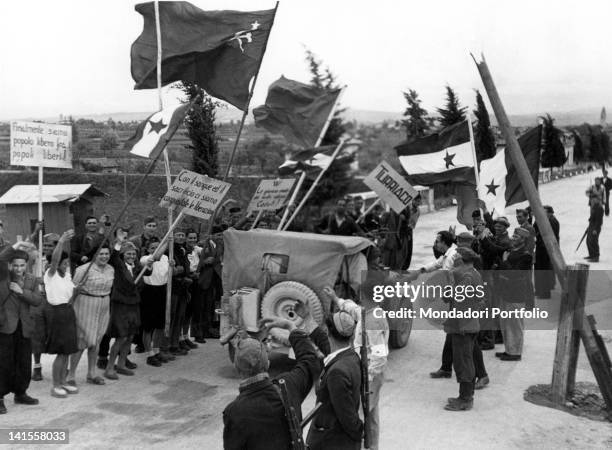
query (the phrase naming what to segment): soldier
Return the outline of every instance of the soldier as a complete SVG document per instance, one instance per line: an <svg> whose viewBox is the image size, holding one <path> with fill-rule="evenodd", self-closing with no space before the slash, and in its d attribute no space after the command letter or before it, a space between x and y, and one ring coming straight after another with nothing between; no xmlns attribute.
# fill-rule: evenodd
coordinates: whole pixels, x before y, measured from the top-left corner
<svg viewBox="0 0 612 450"><path fill-rule="evenodd" d="M591 209L587 234L587 238L586 242L589 254L590 255L584 258L590 262L599 262L599 236L603 222L604 208L602 207L602 203L599 197L594 194L590 199Z"/></svg>
<svg viewBox="0 0 612 450"><path fill-rule="evenodd" d="M604 187L605 191L605 215L608 216L610 212L609 207L609 200L610 192L612 189L612 180L608 176L608 172L606 169L602 169L602 183Z"/></svg>

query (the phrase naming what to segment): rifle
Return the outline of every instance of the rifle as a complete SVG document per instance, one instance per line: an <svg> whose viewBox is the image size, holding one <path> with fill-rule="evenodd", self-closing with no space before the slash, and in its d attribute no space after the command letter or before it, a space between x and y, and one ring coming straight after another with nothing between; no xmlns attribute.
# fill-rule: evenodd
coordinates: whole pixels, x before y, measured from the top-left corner
<svg viewBox="0 0 612 450"><path fill-rule="evenodd" d="M314 408L310 411L302 421L300 425L302 429L303 428L312 420L322 406L322 403L317 403Z"/></svg>
<svg viewBox="0 0 612 450"><path fill-rule="evenodd" d="M294 408L290 403L285 381L282 377L278 382L281 398L285 410L285 414L288 422L291 440L291 448L294 450L308 450L303 440L302 431L302 427Z"/></svg>
<svg viewBox="0 0 612 450"><path fill-rule="evenodd" d="M577 252L582 243L586 237L588 233L589 229L589 227L588 226L584 233L576 248L575 252Z"/></svg>
<svg viewBox="0 0 612 450"><path fill-rule="evenodd" d="M361 344L360 353L362 382L361 385L361 397L364 420L364 437L363 435L364 448L367 449L370 447L370 440L369 431L367 425L367 420L369 413L369 398L370 392L369 385L368 362L367 337L366 326L366 310L362 306L361 311Z"/></svg>

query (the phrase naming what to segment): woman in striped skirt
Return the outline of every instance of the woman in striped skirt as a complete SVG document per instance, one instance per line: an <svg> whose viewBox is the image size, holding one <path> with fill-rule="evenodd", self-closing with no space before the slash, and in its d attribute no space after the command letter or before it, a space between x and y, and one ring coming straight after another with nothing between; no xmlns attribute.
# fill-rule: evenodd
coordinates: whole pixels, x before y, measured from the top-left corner
<svg viewBox="0 0 612 450"><path fill-rule="evenodd" d="M104 378L96 375L96 361L101 340L108 327L110 312L110 294L114 279L114 268L108 263L110 258L110 248L106 245L99 249L98 255L93 263L87 263L78 267L73 278L74 283L82 284L81 292L76 298L73 306L76 313L78 346L79 350L70 356L70 370L67 383L76 386L75 375L77 367L84 350L87 349L88 361L88 369L86 381L91 384L101 385L105 384ZM83 279L86 271L91 264L93 264L85 279Z"/></svg>

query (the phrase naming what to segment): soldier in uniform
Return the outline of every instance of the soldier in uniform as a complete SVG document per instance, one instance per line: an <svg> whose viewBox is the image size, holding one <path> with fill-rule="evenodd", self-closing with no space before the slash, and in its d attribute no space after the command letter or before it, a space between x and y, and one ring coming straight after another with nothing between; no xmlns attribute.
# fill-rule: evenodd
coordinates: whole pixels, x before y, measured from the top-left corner
<svg viewBox="0 0 612 450"><path fill-rule="evenodd" d="M599 250L599 236L603 222L604 209L601 200L599 196L594 195L590 199L591 208L586 242L589 254L586 258L589 262L599 262L599 258L600 254Z"/></svg>

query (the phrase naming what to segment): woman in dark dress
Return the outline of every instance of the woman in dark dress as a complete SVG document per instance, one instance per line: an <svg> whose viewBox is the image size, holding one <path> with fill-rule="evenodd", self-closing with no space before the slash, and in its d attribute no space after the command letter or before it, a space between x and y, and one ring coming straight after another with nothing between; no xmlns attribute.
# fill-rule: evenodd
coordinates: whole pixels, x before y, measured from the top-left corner
<svg viewBox="0 0 612 450"><path fill-rule="evenodd" d="M142 267L137 260L137 250L134 244L126 240L126 233L120 233L118 237L111 255L110 264L114 267L115 275L111 297L111 312L108 333L111 338L116 338L110 350L108 361L104 376L109 379L116 380L119 374L131 376L135 373L126 367L126 360L133 337L139 330L141 324L139 307L140 299L139 289L134 281L140 272ZM114 364L117 359L116 370Z"/></svg>

